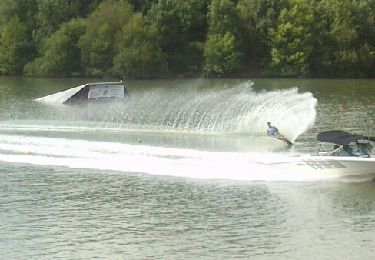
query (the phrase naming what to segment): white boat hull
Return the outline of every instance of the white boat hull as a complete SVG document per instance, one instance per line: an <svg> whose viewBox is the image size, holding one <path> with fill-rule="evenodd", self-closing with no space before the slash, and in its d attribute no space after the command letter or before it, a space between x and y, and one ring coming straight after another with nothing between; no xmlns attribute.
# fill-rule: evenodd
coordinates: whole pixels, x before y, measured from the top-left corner
<svg viewBox="0 0 375 260"><path fill-rule="evenodd" d="M300 174L307 174L311 175L316 174L317 176L334 177L363 177L375 179L375 158L340 157L336 156L291 156L278 161L264 162L262 164L275 170L285 172Z"/></svg>

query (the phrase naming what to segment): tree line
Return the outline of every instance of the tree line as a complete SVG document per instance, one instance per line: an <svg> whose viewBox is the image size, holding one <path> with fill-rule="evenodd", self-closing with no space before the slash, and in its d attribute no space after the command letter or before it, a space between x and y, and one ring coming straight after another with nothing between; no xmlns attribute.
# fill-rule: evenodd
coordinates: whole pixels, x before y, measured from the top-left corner
<svg viewBox="0 0 375 260"><path fill-rule="evenodd" d="M0 75L19 75L49 77L80 76L100 77L105 76L121 76L129 78L181 77L207 76L213 77L375 77L375 0L79 0L0 0Z"/></svg>

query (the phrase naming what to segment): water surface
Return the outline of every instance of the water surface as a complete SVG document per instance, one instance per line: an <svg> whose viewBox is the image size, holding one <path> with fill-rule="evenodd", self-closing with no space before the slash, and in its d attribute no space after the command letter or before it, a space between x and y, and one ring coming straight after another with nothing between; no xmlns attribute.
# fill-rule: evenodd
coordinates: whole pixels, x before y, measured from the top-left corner
<svg viewBox="0 0 375 260"><path fill-rule="evenodd" d="M127 103L68 106L38 103L33 99L61 91L93 79L35 79L2 77L0 81L0 250L3 259L77 258L176 259L333 259L372 259L375 254L375 187L373 182L358 179L305 181L296 176L273 178L257 169L246 169L243 163L251 155L270 157L280 155L316 153L315 137L319 131L339 129L355 133L375 135L375 80L231 80L215 79L132 81L127 82L130 95ZM287 135L297 139L294 148L288 149L283 144L264 137L265 121L272 121Z"/></svg>

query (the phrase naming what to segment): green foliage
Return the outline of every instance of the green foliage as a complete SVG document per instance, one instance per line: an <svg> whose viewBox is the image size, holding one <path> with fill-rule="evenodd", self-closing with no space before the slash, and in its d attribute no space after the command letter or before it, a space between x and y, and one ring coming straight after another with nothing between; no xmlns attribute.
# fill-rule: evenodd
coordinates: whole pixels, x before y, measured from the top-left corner
<svg viewBox="0 0 375 260"><path fill-rule="evenodd" d="M115 35L120 31L124 24L127 24L133 13L130 5L125 1L112 1L108 0L101 3L87 19L87 29L85 34L80 38L80 46L82 53L82 62L86 69L86 73L91 76L102 76L111 70L114 56Z"/></svg>
<svg viewBox="0 0 375 260"><path fill-rule="evenodd" d="M229 0L212 0L209 10L208 16L209 28L208 37L204 49L205 65L204 69L206 74L211 75L217 75L221 76L234 73L241 67L241 55L243 51L242 49L238 27L238 18L235 6L233 2Z"/></svg>
<svg viewBox="0 0 375 260"><path fill-rule="evenodd" d="M0 74L20 74L44 76L59 76L80 75L89 76L120 75L128 77L138 77L195 76L203 74L213 76L242 76L325 77L375 77L375 0L369 0L142 0L0 0Z"/></svg>
<svg viewBox="0 0 375 260"><path fill-rule="evenodd" d="M374 77L375 73L375 1L359 1L361 2L346 0L321 0L318 6L320 15L321 29L319 39L321 39L319 49L316 54L318 61L318 65L315 74L339 77L363 77L367 76Z"/></svg>
<svg viewBox="0 0 375 260"><path fill-rule="evenodd" d="M18 17L12 17L8 23L2 27L0 29L0 74L13 75L17 75L21 74L24 65L27 61L27 54L30 48L30 46L27 41L27 31L26 26L21 23Z"/></svg>
<svg viewBox="0 0 375 260"><path fill-rule="evenodd" d="M215 35L223 35L227 32L230 32L234 34L238 34L240 30L240 24L238 15L236 11L235 4L230 0L212 0L209 9L208 16L209 30L209 34Z"/></svg>
<svg viewBox="0 0 375 260"><path fill-rule="evenodd" d="M214 34L209 36L207 40L204 53L206 61L205 66L205 72L209 75L218 75L222 76L226 74L230 74L234 72L239 69L241 64L239 62L241 54L237 49L235 40L235 36L230 32L226 32L223 37L219 34Z"/></svg>
<svg viewBox="0 0 375 260"><path fill-rule="evenodd" d="M86 29L86 23L82 20L76 20L74 19L69 22L62 25L59 30L46 39L41 52L41 56L32 62L26 65L24 71L27 76L63 76L82 75L82 71L80 49L78 46L78 42L80 38L84 33Z"/></svg>
<svg viewBox="0 0 375 260"><path fill-rule="evenodd" d="M292 7L289 9L284 8L281 12L279 19L279 24L276 30L271 30L270 33L272 50L271 51L272 61L270 65L276 75L281 76L308 76L310 72L309 60L313 50L313 41L315 37L312 33L312 28L315 22L315 16L313 10L305 0L295 0L291 1Z"/></svg>
<svg viewBox="0 0 375 260"><path fill-rule="evenodd" d="M141 78L156 77L161 74L165 73L165 64L163 55L157 43L157 29L153 26L146 26L142 14L134 14L128 24L124 26L121 32L117 35L116 44L116 55L114 58L114 73L119 76L124 76L130 78Z"/></svg>
<svg viewBox="0 0 375 260"><path fill-rule="evenodd" d="M16 16L21 20L19 21L25 25L28 25L27 30L33 31L36 24L36 18L37 0L0 0L0 17L2 24L6 23L11 19Z"/></svg>
<svg viewBox="0 0 375 260"><path fill-rule="evenodd" d="M99 1L85 0L37 0L37 16L38 28L37 35L38 39L43 37L47 37L57 30L62 24L71 20L72 19L84 16L91 11L98 5Z"/></svg>
<svg viewBox="0 0 375 260"><path fill-rule="evenodd" d="M134 12L142 12L142 14L147 14L147 13L153 4L154 4L159 0L128 0L128 1L133 7Z"/></svg>
<svg viewBox="0 0 375 260"><path fill-rule="evenodd" d="M264 73L261 70L264 64L269 64L271 61L271 43L269 35L271 30L275 30L278 25L278 21L281 10L290 6L288 0L239 0L236 7L240 18L240 22L243 26L243 34L245 52L247 63L249 68L248 75L258 75Z"/></svg>
<svg viewBox="0 0 375 260"><path fill-rule="evenodd" d="M16 3L14 0L1 0L0 3L0 19L1 25L5 25L9 20L11 18L17 14L17 10Z"/></svg>
<svg viewBox="0 0 375 260"><path fill-rule="evenodd" d="M153 5L148 15L149 22L156 26L161 49L166 56L168 66L168 70L172 73L192 73L193 71L201 69L202 55L203 53L200 47L200 43L204 40L204 28L206 22L205 13L203 13L205 3L201 0L160 0ZM191 59L192 56L197 56L197 59Z"/></svg>
<svg viewBox="0 0 375 260"><path fill-rule="evenodd" d="M7 62L14 64L13 67L17 67L16 72L14 70L11 74L19 74L22 70L22 66L30 60L34 58L36 54L36 44L34 40L33 41L33 36L37 27L36 16L37 5L36 0L0 0L0 26L7 27L17 25L14 19L18 19L18 21L22 28L22 33L23 37L18 44L17 42L18 47L16 47L17 51L12 54L6 54L10 60ZM14 32L13 35L20 32ZM17 56L21 54L21 57ZM6 65L2 65L3 67Z"/></svg>

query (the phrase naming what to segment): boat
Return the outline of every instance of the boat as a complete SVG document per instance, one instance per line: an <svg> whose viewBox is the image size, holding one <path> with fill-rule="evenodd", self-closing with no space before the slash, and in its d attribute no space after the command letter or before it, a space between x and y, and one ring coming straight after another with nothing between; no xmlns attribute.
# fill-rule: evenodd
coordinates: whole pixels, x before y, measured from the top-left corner
<svg viewBox="0 0 375 260"><path fill-rule="evenodd" d="M344 131L336 130L331 131L320 132L317 136L317 140L321 142L320 149L319 147L318 155L323 156L334 156L345 157L347 156L361 158L375 158L375 152L373 147L372 142L375 142L375 137L353 134ZM333 144L333 149L327 149L326 146L327 142Z"/></svg>
<svg viewBox="0 0 375 260"><path fill-rule="evenodd" d="M106 82L88 83L71 88L64 91L53 94L43 97L35 99L35 101L47 103L64 104L70 104L79 103L87 101L93 102L98 101L108 101L119 100L123 99L128 96L127 88L122 80L119 82Z"/></svg>
<svg viewBox="0 0 375 260"><path fill-rule="evenodd" d="M310 176L325 177L360 177L369 178L375 180L375 152L373 146L373 142L375 142L375 137L371 137L362 135L352 134L343 131L336 130L330 131L322 132L317 135L317 139L321 144L316 155L306 155L280 156L269 161L260 162L261 164L279 172L283 172L299 174L306 174ZM332 148L326 148L329 143Z"/></svg>

